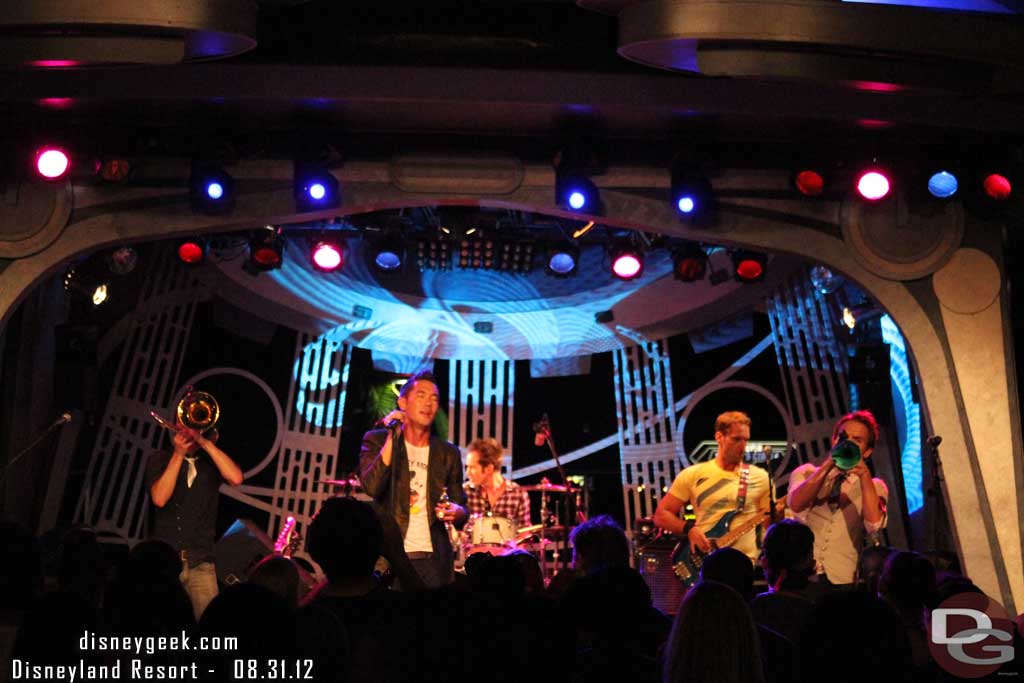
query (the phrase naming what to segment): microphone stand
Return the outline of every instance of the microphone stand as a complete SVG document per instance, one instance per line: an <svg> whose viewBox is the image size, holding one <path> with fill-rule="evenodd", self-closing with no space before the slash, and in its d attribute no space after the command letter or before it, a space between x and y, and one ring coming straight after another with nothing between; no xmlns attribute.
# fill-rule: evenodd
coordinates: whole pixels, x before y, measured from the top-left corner
<svg viewBox="0 0 1024 683"><path fill-rule="evenodd" d="M59 427L69 423L71 419L70 413L64 413L55 421L49 425L46 429L39 433L37 437L9 460L0 474L0 481L2 481L11 467L20 459L35 448L44 438Z"/></svg>
<svg viewBox="0 0 1024 683"><path fill-rule="evenodd" d="M570 505L570 499L566 501L567 511L567 520L575 520L579 510L579 498L580 492L568 479L559 459L557 450L553 440L548 416L545 412L539 422L534 425L535 434L543 439L546 443L554 461L557 470L568 493L572 491L574 497L572 501L575 505ZM546 574L546 560L547 556L545 546L546 512L547 508L546 503L547 491L542 491L542 502L541 509L542 513L540 537L542 576ZM569 552L562 553L563 561L563 569L567 569ZM559 554L556 546L554 559L556 566ZM556 519L560 509L556 503ZM568 534L564 543L568 543Z"/></svg>

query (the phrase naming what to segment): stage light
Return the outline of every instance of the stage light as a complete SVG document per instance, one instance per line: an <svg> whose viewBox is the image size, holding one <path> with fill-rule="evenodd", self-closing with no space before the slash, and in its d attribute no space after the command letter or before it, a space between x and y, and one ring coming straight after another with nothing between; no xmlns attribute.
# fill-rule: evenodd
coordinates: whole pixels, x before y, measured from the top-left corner
<svg viewBox="0 0 1024 683"><path fill-rule="evenodd" d="M97 307L108 301L108 284L77 270L76 266L71 266L65 273L63 283L65 290L73 294L83 297Z"/></svg>
<svg viewBox="0 0 1024 683"><path fill-rule="evenodd" d="M674 277L683 282L695 282L704 279L707 271L707 256L701 247L697 244L689 243L675 250L673 254L674 271Z"/></svg>
<svg viewBox="0 0 1024 683"><path fill-rule="evenodd" d="M750 283L757 282L763 280L766 270L766 259L765 255L748 251L741 250L731 253L734 269L734 276L739 282Z"/></svg>
<svg viewBox="0 0 1024 683"><path fill-rule="evenodd" d="M578 247L568 244L560 244L551 248L548 255L547 268L548 273L557 276L568 276L577 270L580 251Z"/></svg>
<svg viewBox="0 0 1024 683"><path fill-rule="evenodd" d="M826 185L825 177L822 173L816 170L808 168L804 168L797 171L793 176L792 182L794 187L803 195L809 197L816 197L821 196L824 192Z"/></svg>
<svg viewBox="0 0 1024 683"><path fill-rule="evenodd" d="M597 187L590 179L578 172L564 172L560 170L556 173L556 204L576 212L597 213L600 209L600 199Z"/></svg>
<svg viewBox="0 0 1024 683"><path fill-rule="evenodd" d="M939 199L947 199L955 195L958 189L958 180L955 174L946 170L940 170L931 174L928 180L927 185L928 192L933 196Z"/></svg>
<svg viewBox="0 0 1024 683"><path fill-rule="evenodd" d="M294 194L297 211L314 211L338 206L340 202L340 193L338 181L328 170L317 164L296 163L294 186Z"/></svg>
<svg viewBox="0 0 1024 683"><path fill-rule="evenodd" d="M138 259L138 254L136 250L129 246L123 246L114 250L107 255L106 260L108 269L112 274L119 275L124 275L133 271L137 265Z"/></svg>
<svg viewBox="0 0 1024 683"><path fill-rule="evenodd" d="M822 294L827 295L834 293L843 285L844 281L842 277L835 274L828 268L822 265L818 265L811 268L810 273L811 284Z"/></svg>
<svg viewBox="0 0 1024 683"><path fill-rule="evenodd" d="M232 177L220 168L206 164L196 163L192 166L190 182L190 200L193 210L213 215L222 214L230 212L234 204L234 182Z"/></svg>
<svg viewBox="0 0 1024 683"><path fill-rule="evenodd" d="M871 303L862 303L857 305L844 307L842 311L842 320L844 324L849 330L853 331L858 324L863 324L867 321L882 316L882 311Z"/></svg>
<svg viewBox="0 0 1024 683"><path fill-rule="evenodd" d="M702 224L709 223L713 215L714 199L712 186L705 176L698 170L688 165L677 164L673 169L671 183L671 202L679 217L688 222Z"/></svg>
<svg viewBox="0 0 1024 683"><path fill-rule="evenodd" d="M982 186L986 196L995 201L1003 201L1009 198L1012 191L1012 185L1009 179L1004 175L997 173L991 173L985 176Z"/></svg>
<svg viewBox="0 0 1024 683"><path fill-rule="evenodd" d="M499 270L504 271L525 273L531 271L533 266L534 245L532 241L519 239L513 239L499 242L494 267ZM487 253L486 244L485 244L485 265Z"/></svg>
<svg viewBox="0 0 1024 683"><path fill-rule="evenodd" d="M442 227L436 236L424 238L418 241L416 251L416 264L420 271L435 270L447 271L451 269L451 249L449 233Z"/></svg>
<svg viewBox="0 0 1024 683"><path fill-rule="evenodd" d="M70 164L70 159L67 153L59 147L48 146L39 149L36 154L35 161L36 170L41 177L48 180L58 180L63 178L69 170Z"/></svg>
<svg viewBox="0 0 1024 683"><path fill-rule="evenodd" d="M104 159L100 162L97 174L103 181L113 183L122 182L128 178L131 172L132 168L131 162L127 159L119 157L109 157Z"/></svg>
<svg viewBox="0 0 1024 683"><path fill-rule="evenodd" d="M250 255L248 263L251 268L258 272L280 268L283 261L284 240L279 231L268 226L267 228L256 232L250 237L249 244Z"/></svg>
<svg viewBox="0 0 1024 683"><path fill-rule="evenodd" d="M205 259L205 252L206 250L204 241L194 238L189 238L179 242L176 252L180 261L188 265L200 265Z"/></svg>
<svg viewBox="0 0 1024 683"><path fill-rule="evenodd" d="M342 266L344 261L344 246L341 241L328 237L324 237L314 241L311 251L311 258L314 268L322 272L331 272L336 270Z"/></svg>
<svg viewBox="0 0 1024 683"><path fill-rule="evenodd" d="M858 192L861 197L869 201L878 201L884 198L889 194L891 187L890 181L886 172L880 169L872 169L864 172L858 177L856 186Z"/></svg>
<svg viewBox="0 0 1024 683"><path fill-rule="evenodd" d="M630 280L639 277L643 271L643 256L640 250L628 244L622 244L617 246L613 247L611 254L611 266L613 274L617 277L624 280Z"/></svg>
<svg viewBox="0 0 1024 683"><path fill-rule="evenodd" d="M364 234L364 248L373 266L380 271L388 273L396 271L401 268L405 257L405 243L403 229L401 223L396 221L393 225L386 228L381 232L368 232Z"/></svg>

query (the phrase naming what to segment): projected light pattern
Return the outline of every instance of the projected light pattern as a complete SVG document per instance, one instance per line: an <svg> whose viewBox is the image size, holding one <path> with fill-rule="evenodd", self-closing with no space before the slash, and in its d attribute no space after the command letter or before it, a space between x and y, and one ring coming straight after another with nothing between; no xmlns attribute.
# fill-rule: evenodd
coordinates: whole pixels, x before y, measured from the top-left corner
<svg viewBox="0 0 1024 683"><path fill-rule="evenodd" d="M590 262L599 273L590 270L560 286L547 273L517 274L483 271L453 273L434 271L412 274L416 281L400 283L400 288L382 285L372 264L367 262L363 241L352 241L345 269L328 279L315 272L306 259L286 259L282 268L254 281L230 266L219 268L222 274L243 283L246 289L324 323L331 338L346 344L415 358L434 357L465 359L549 358L598 352L619 348L623 342L617 335L597 323L593 315L639 295L642 288L671 273L672 261L667 252L649 260L643 276L627 283L614 278L599 266L605 255L598 249L581 255L581 267ZM493 334L484 335L474 331L474 323L483 320L493 323ZM360 319L352 313L358 308L372 311L371 319Z"/></svg>
<svg viewBox="0 0 1024 683"><path fill-rule="evenodd" d="M343 416L349 364L345 361L342 371L338 371L338 361L337 354L343 353L343 341L332 332L321 336L304 347L301 357L296 363L293 369L293 376L296 380L295 409L307 423L330 430L340 426Z"/></svg>
<svg viewBox="0 0 1024 683"><path fill-rule="evenodd" d="M921 434L920 407L913 399L907 353L904 339L890 316L884 315L880 320L883 341L890 346L890 375L894 389L898 393L904 409L905 425L905 436L901 456L901 467L903 474L905 492L909 515L923 507L921 447Z"/></svg>

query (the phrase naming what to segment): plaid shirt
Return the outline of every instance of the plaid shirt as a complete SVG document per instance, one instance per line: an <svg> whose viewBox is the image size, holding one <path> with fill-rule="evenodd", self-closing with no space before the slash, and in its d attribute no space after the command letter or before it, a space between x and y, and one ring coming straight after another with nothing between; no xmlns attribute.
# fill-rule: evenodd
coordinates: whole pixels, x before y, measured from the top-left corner
<svg viewBox="0 0 1024 683"><path fill-rule="evenodd" d="M484 491L480 488L473 487L468 481L464 486L467 498L467 509L470 515L483 515L490 511L492 515L507 518L520 529L531 525L529 494L517 484L507 479L505 479L505 489L495 505L491 506Z"/></svg>

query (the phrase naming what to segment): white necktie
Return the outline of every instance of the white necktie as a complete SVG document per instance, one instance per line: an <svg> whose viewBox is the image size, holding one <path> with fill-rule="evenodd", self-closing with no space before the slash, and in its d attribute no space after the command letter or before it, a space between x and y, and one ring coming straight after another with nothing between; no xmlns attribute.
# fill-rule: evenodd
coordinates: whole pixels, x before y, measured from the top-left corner
<svg viewBox="0 0 1024 683"><path fill-rule="evenodd" d="M195 463L197 459L196 457L185 457L186 461L188 462L187 479L187 485L190 489L197 475L197 469Z"/></svg>

